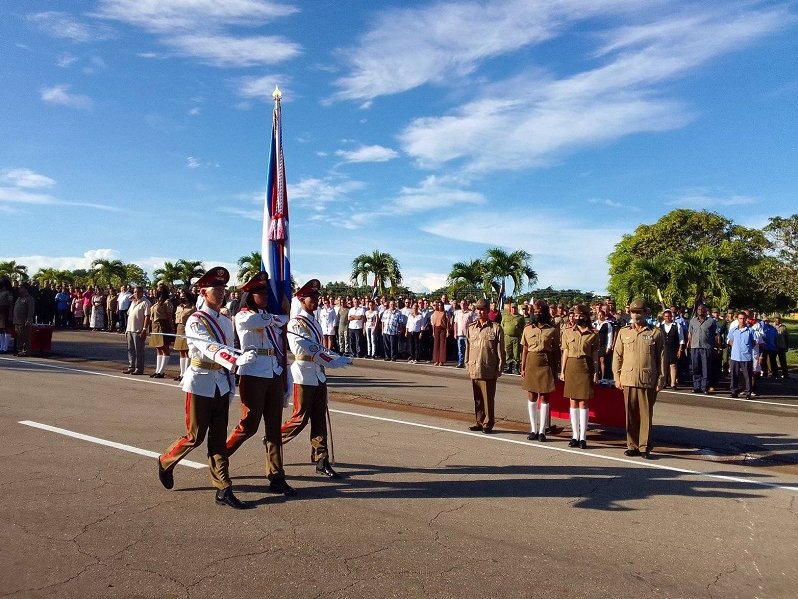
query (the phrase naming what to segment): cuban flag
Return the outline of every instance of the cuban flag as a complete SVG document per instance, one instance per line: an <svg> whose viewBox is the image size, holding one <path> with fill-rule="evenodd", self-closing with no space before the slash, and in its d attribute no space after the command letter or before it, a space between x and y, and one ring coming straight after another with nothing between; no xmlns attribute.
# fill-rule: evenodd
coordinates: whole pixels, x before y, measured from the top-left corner
<svg viewBox="0 0 798 599"><path fill-rule="evenodd" d="M292 295L290 265L288 200L286 187L282 140L281 109L281 92L277 86L273 93L274 105L271 143L269 159L262 234L261 254L262 258L261 270L268 272L270 290L268 312L275 314L289 315Z"/></svg>
<svg viewBox="0 0 798 599"><path fill-rule="evenodd" d="M379 294L378 293L378 280L376 274L375 276L373 285L372 300L376 303Z"/></svg>
<svg viewBox="0 0 798 599"><path fill-rule="evenodd" d="M505 282L503 278L499 291L499 295L497 308L500 313L504 307L506 291L505 286Z"/></svg>

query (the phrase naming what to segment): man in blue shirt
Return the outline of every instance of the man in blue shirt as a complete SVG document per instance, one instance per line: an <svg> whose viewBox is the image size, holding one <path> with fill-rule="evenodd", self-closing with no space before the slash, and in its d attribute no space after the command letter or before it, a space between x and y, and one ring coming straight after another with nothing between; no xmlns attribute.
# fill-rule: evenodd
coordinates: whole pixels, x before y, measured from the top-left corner
<svg viewBox="0 0 798 599"><path fill-rule="evenodd" d="M770 322L768 317L764 317L762 321L762 330L764 338L764 356L762 362L762 373L763 377L767 377L769 372L773 378L778 378L778 370L776 358L777 352L778 331Z"/></svg>
<svg viewBox="0 0 798 599"><path fill-rule="evenodd" d="M71 295L68 293L66 285L63 285L60 291L55 295L56 313L56 328L68 328L70 320Z"/></svg>
<svg viewBox="0 0 798 599"><path fill-rule="evenodd" d="M731 372L730 395L734 398L738 397L740 388L739 381L741 374L744 380L746 399L751 399L751 388L753 365L753 350L757 342L754 331L746 324L746 312L738 312L737 321L738 326L730 331L727 342L730 347L730 358Z"/></svg>

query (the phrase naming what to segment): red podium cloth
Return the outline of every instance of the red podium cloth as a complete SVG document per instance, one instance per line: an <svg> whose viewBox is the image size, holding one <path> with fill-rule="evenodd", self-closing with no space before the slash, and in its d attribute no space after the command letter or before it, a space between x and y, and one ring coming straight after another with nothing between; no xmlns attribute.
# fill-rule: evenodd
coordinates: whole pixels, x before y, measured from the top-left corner
<svg viewBox="0 0 798 599"><path fill-rule="evenodd" d="M589 402L589 419L591 424L599 424L605 426L625 429L626 421L623 392L615 387L593 384L594 396ZM570 420L569 400L563 396L564 382L557 380L555 384L555 389L549 396L551 417Z"/></svg>

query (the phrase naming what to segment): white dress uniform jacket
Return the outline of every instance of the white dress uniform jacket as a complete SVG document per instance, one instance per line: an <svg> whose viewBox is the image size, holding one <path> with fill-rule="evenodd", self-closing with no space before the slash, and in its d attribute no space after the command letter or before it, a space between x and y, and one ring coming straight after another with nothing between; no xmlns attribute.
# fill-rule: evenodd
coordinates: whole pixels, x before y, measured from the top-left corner
<svg viewBox="0 0 798 599"><path fill-rule="evenodd" d="M290 369L294 384L316 386L326 381L325 366L337 367L338 358L331 356L323 346L321 329L314 316L302 308L296 316L290 320L287 326L289 346L295 357Z"/></svg>
<svg viewBox="0 0 798 599"><path fill-rule="evenodd" d="M187 340L190 363L185 372L181 388L185 391L199 396L213 397L218 389L221 395L230 392L232 396L235 392L234 375L230 372L236 364L236 356L220 344L233 346L233 321L226 316L207 308L193 312L186 322L186 335L192 338Z"/></svg>
<svg viewBox="0 0 798 599"><path fill-rule="evenodd" d="M288 320L286 316L272 315L264 310L252 311L248 308L243 308L234 318L236 331L240 341L240 345L243 351L254 349L258 352L257 360L253 363L242 365L238 367L238 374L270 378L282 374L283 369L278 358L278 353L276 345L282 346L281 329Z"/></svg>

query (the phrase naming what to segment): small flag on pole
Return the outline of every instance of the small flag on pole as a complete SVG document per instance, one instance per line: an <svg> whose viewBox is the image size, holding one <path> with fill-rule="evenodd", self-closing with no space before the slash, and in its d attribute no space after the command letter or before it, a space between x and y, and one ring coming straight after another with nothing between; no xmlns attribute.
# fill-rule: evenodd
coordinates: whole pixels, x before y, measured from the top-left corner
<svg viewBox="0 0 798 599"><path fill-rule="evenodd" d="M281 91L276 86L273 95L274 103L272 132L267 179L267 187L264 208L261 251L262 261L261 270L268 272L270 289L268 312L275 314L289 314L292 294L290 266L288 198L286 187L282 140L281 107Z"/></svg>
<svg viewBox="0 0 798 599"><path fill-rule="evenodd" d="M375 275L373 287L372 298L373 301L376 302L378 297L378 280L376 275Z"/></svg>

